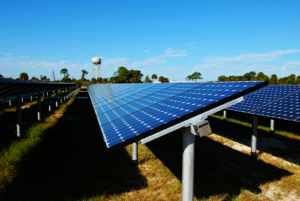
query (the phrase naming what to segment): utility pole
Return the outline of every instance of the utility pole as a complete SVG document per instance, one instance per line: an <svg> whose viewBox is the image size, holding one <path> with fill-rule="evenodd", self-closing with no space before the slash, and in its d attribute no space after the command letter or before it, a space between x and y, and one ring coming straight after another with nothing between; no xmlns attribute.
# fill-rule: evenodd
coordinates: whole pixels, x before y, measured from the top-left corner
<svg viewBox="0 0 300 201"><path fill-rule="evenodd" d="M53 69L53 78L55 82L55 74Z"/></svg>
<svg viewBox="0 0 300 201"><path fill-rule="evenodd" d="M132 69L132 54L131 56L131 71Z"/></svg>

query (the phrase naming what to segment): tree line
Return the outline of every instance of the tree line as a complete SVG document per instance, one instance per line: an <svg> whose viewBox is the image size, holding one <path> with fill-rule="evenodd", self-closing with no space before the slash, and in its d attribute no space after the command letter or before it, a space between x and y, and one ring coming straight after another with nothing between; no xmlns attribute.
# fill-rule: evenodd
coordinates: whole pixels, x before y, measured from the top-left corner
<svg viewBox="0 0 300 201"><path fill-rule="evenodd" d="M276 74L272 74L271 77L270 77L266 75L262 72L259 72L257 75L255 71L251 71L241 76L234 76L234 75L226 77L225 75L222 75L218 77L218 81L222 82L223 81L252 81L263 80L268 81L269 84L300 84L300 76L295 77L297 76L294 74L292 74L286 77L278 78Z"/></svg>

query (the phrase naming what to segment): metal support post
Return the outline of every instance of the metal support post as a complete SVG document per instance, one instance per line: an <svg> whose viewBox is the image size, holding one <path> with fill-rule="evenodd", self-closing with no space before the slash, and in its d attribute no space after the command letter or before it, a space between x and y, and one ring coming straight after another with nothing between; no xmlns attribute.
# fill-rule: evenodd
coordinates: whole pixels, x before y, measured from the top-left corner
<svg viewBox="0 0 300 201"><path fill-rule="evenodd" d="M44 98L44 93L42 93L42 97Z"/></svg>
<svg viewBox="0 0 300 201"><path fill-rule="evenodd" d="M21 98L21 102L23 103L24 102L24 98L22 96Z"/></svg>
<svg viewBox="0 0 300 201"><path fill-rule="evenodd" d="M256 157L257 143L257 122L258 118L257 116L253 116L252 130L251 143L251 156Z"/></svg>
<svg viewBox="0 0 300 201"><path fill-rule="evenodd" d="M180 131L183 133L183 145L182 166L182 201L193 201L194 180L194 159L195 153L194 155L195 147L195 135L193 135L190 131L185 128Z"/></svg>
<svg viewBox="0 0 300 201"><path fill-rule="evenodd" d="M132 142L132 160L135 165L138 163L138 142L134 142L133 144Z"/></svg>
<svg viewBox="0 0 300 201"><path fill-rule="evenodd" d="M56 90L56 106L58 109L58 90Z"/></svg>
<svg viewBox="0 0 300 201"><path fill-rule="evenodd" d="M48 92L46 92L46 96L49 96Z"/></svg>
<svg viewBox="0 0 300 201"><path fill-rule="evenodd" d="M39 92L38 97L38 108L37 117L38 121L41 121L41 95Z"/></svg>
<svg viewBox="0 0 300 201"><path fill-rule="evenodd" d="M66 90L64 88L63 97L64 101L63 99L64 103L66 100L66 93L65 92Z"/></svg>
<svg viewBox="0 0 300 201"><path fill-rule="evenodd" d="M59 91L61 91L60 98L60 102L61 104L63 100L62 95L62 90Z"/></svg>
<svg viewBox="0 0 300 201"><path fill-rule="evenodd" d="M226 115L227 111L225 110L223 110L223 120L226 120Z"/></svg>
<svg viewBox="0 0 300 201"><path fill-rule="evenodd" d="M274 134L275 130L275 123L274 119L271 119L270 122L270 133Z"/></svg>
<svg viewBox="0 0 300 201"><path fill-rule="evenodd" d="M21 113L21 98L17 98L17 123L16 128L17 126L16 130L17 128L17 136L20 137L21 137L21 126L22 122Z"/></svg>
<svg viewBox="0 0 300 201"><path fill-rule="evenodd" d="M11 107L12 103L10 99L9 102L9 107Z"/></svg>
<svg viewBox="0 0 300 201"><path fill-rule="evenodd" d="M30 101L34 100L33 99L32 95L31 97L30 95Z"/></svg>
<svg viewBox="0 0 300 201"><path fill-rule="evenodd" d="M49 94L50 95L49 98L50 96L49 101L49 112L53 111L52 110L52 100L51 95L52 97L52 91L50 91Z"/></svg>

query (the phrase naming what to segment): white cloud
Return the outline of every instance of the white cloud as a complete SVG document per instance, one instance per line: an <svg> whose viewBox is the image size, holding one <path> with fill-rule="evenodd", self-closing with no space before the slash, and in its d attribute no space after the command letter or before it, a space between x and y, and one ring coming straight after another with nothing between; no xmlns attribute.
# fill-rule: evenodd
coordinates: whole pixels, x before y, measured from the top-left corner
<svg viewBox="0 0 300 201"><path fill-rule="evenodd" d="M190 59L191 60L193 60L192 56Z"/></svg>
<svg viewBox="0 0 300 201"><path fill-rule="evenodd" d="M203 61L210 63L221 64L223 65L226 64L241 64L252 63L263 62L277 59L279 56L292 53L299 52L300 52L300 50L278 50L280 51L276 51L266 54L258 54L254 53L244 54L238 56L232 57L231 58L225 57L212 56L206 57L208 58Z"/></svg>
<svg viewBox="0 0 300 201"><path fill-rule="evenodd" d="M148 49L146 50L144 51L146 52L151 51Z"/></svg>
<svg viewBox="0 0 300 201"><path fill-rule="evenodd" d="M144 59L146 60L133 62L133 68L151 67L158 65L160 65L165 63L168 61L165 59L170 58L174 58L178 59L179 57L183 57L188 55L187 51L185 50L171 48L167 48L169 49L166 49L164 54L162 55L157 56L148 58Z"/></svg>
<svg viewBox="0 0 300 201"><path fill-rule="evenodd" d="M28 56L21 56L23 55L19 56L21 58L28 58Z"/></svg>
<svg viewBox="0 0 300 201"><path fill-rule="evenodd" d="M288 69L290 70L291 69L296 69L300 70L300 61L288 61L290 62L286 62L281 69L283 71L284 71Z"/></svg>
<svg viewBox="0 0 300 201"><path fill-rule="evenodd" d="M192 42L188 45L187 46L191 48L195 48L195 46L193 46L193 42Z"/></svg>
<svg viewBox="0 0 300 201"><path fill-rule="evenodd" d="M9 56L13 54L10 53L0 53L2 55Z"/></svg>

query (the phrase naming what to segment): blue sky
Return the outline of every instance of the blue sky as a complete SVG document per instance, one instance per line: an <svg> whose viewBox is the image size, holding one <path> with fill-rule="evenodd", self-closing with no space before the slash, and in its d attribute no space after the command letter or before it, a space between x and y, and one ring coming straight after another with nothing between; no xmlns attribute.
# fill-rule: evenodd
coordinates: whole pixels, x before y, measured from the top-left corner
<svg viewBox="0 0 300 201"><path fill-rule="evenodd" d="M89 73L86 78L91 78L92 58L98 56L102 58L103 77L111 77L114 71L120 66L130 67L130 57L133 56L133 69L141 70L144 75L150 75L154 74L167 77L171 80L184 80L186 76L196 71L201 73L205 81L216 80L221 75L241 75L250 71L263 72L269 76L274 73L281 77L293 74L300 75L300 1L268 1L244 0L232 1L228 0L216 1L212 0L208 1L139 1L54 1L7 1L1 0L0 5L0 73L6 77L17 78L21 72L27 72L30 77L44 75L52 79L52 71L55 71L56 79L63 78L59 73L61 68L67 68L71 76L77 79L81 78L81 70L86 69Z"/></svg>

